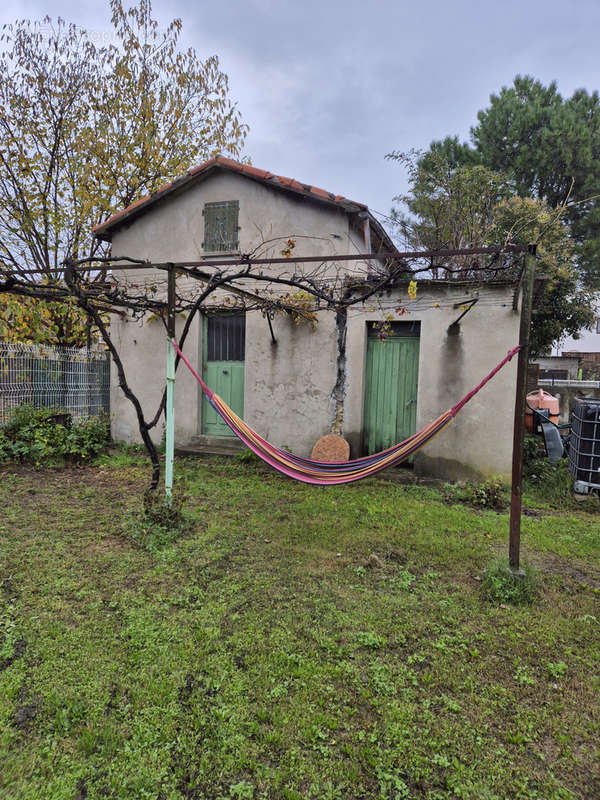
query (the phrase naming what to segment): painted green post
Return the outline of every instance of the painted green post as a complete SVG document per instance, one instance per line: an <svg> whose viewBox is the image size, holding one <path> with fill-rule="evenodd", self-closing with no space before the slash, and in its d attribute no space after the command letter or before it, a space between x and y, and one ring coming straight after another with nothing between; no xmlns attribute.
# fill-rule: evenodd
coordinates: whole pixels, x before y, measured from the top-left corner
<svg viewBox="0 0 600 800"><path fill-rule="evenodd" d="M168 319L167 323L168 333L166 369L166 406L165 410L166 422L165 461L165 490L166 501L169 506L172 500L174 453L174 404L175 382L175 362L176 358L172 340L175 336L175 314L176 274L174 268L170 267L168 273Z"/></svg>

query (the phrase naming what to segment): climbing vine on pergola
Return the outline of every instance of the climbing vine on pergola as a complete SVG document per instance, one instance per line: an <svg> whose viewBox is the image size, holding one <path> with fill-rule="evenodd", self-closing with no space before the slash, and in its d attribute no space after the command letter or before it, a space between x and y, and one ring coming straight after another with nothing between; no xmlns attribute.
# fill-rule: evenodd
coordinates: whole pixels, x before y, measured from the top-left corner
<svg viewBox="0 0 600 800"><path fill-rule="evenodd" d="M160 476L160 461L151 433L161 419L167 406L167 387L153 416L146 418L140 400L131 387L121 358L111 334L107 315L114 313L140 318L151 313L162 320L169 340L175 336L176 314L185 314L185 322L177 344L183 349L193 321L200 311L234 308L260 312L269 320L275 313L285 313L314 322L317 311L335 312L338 329L338 376L332 391L336 403L343 403L344 375L340 373L348 308L366 301L374 302L399 283L408 282L411 295L415 292L419 276L438 274L451 281L469 280L485 284L510 277L515 281L514 310L518 308L519 284L523 287L513 460L513 501L511 505L510 563L517 569L519 557L525 372L527 366L535 248L529 247L530 260L523 257L528 248L517 245L489 248L396 253L376 253L310 257L293 256L289 238L279 258L264 258L251 254L232 259L157 263L129 256L115 256L98 259L89 258L67 262L55 281L39 281L37 271L1 269L0 291L27 298L77 304L97 328L114 362L120 387L135 409L140 435L152 463L151 491L157 488ZM157 280L123 280L120 274L151 269L167 277L167 297L161 296ZM176 280L178 274L193 279L198 288L184 293L177 293ZM172 464L173 441L171 432L167 455L167 470ZM348 262L363 265L360 271L345 269ZM171 382L180 360L173 357ZM265 267L280 267L273 274L265 273ZM470 310L472 304L463 309L459 319Z"/></svg>

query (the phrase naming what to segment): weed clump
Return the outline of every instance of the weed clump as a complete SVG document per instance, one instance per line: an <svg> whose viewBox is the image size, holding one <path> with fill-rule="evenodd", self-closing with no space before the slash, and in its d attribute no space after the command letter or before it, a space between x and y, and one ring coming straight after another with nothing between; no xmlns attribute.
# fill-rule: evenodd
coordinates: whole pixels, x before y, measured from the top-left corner
<svg viewBox="0 0 600 800"><path fill-rule="evenodd" d="M192 526L192 521L185 511L185 505L189 496L184 486L180 485L173 489L171 503L167 502L165 495L161 490L146 490L143 496L142 511L131 515L127 521L126 528L127 538L137 547L151 551L156 551L175 541Z"/></svg>
<svg viewBox="0 0 600 800"><path fill-rule="evenodd" d="M504 558L500 558L493 561L487 568L484 574L481 586L483 597L489 602L497 604L530 605L535 601L539 593L539 583L536 572L527 564L517 573L512 570Z"/></svg>
<svg viewBox="0 0 600 800"><path fill-rule="evenodd" d="M578 502L574 495L573 488L573 478L569 473L567 460L563 458L555 463L551 463L547 457L541 438L530 434L525 437L523 466L524 480L524 486L534 502L540 502L552 508L559 509L572 509L578 507ZM591 507L597 509L597 504Z"/></svg>
<svg viewBox="0 0 600 800"><path fill-rule="evenodd" d="M243 451L235 456L235 459L238 464L248 466L257 466L263 463L259 456L255 453L249 448L245 448Z"/></svg>
<svg viewBox="0 0 600 800"><path fill-rule="evenodd" d="M482 509L501 511L507 507L508 503L506 495L506 488L502 479L494 476L478 484L457 485L447 484L440 489L443 499L450 504L460 503Z"/></svg>

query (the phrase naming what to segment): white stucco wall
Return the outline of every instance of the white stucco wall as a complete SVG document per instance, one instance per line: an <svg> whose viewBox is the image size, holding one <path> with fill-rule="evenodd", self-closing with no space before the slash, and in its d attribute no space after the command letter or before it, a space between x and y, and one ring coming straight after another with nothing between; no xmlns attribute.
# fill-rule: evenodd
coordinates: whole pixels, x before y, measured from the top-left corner
<svg viewBox="0 0 600 800"><path fill-rule="evenodd" d="M421 322L417 416L417 430L463 397L518 342L518 316L512 309L512 287L490 287L480 290L480 301L466 315L454 335L448 334L448 327L463 311L452 306L467 300L468 287L422 286L414 303L409 302L405 288L349 310L346 334L346 370L342 433L351 442L352 456L361 455L367 323L381 319L399 303L411 311L398 319ZM278 237L294 236L298 255L358 252L364 249L361 233L350 228L347 213L288 195L232 173L220 173L155 207L113 236L113 254L162 261L196 260L202 256L203 226L202 209L205 202L239 199L240 251L249 253L262 241ZM315 332L304 322L297 326L287 314L278 314L272 322L277 344L273 344L266 319L257 311L246 315L244 419L272 442L306 457L319 437L331 431L336 409L332 393L337 377L337 330L334 313L322 312ZM450 479L510 473L516 358L474 399L449 427L424 448L415 459L416 471ZM133 389L141 397L146 416L154 416L164 385L166 334L159 320L139 322L114 317L112 331ZM176 376L176 441L180 444L192 443L201 430L201 393L192 377L182 365ZM134 409L119 389L114 372L111 397L114 438L139 442ZM201 324L197 319L185 345L186 356L201 370ZM158 281L163 292L166 275L135 272L121 273L119 279ZM279 240L266 248L265 255L277 255L283 244ZM162 426L155 428L155 439L161 439ZM179 292L187 282L178 278Z"/></svg>
<svg viewBox="0 0 600 800"><path fill-rule="evenodd" d="M332 394L337 374L337 332L334 313L322 313L315 333L303 323L297 327L286 315L273 321L277 345L271 345L266 322L259 314L247 315L245 421L275 444L288 447L300 455L309 456L316 439L331 431L336 409ZM400 303L412 309L397 319L420 322L419 374L417 398L417 430L428 424L469 392L518 342L519 315L512 311L513 287L480 289L480 301L462 320L457 331L449 335L448 328L463 311L452 306L467 300L467 290L442 287L420 289L417 302L410 304L404 288L393 291L383 302L386 309ZM415 456L415 471L447 479L475 479L496 474L510 476L516 372L516 356L463 410L451 424ZM377 301L349 309L346 336L346 377L342 433L351 445L353 457L362 454L362 441L368 325L383 318L385 312Z"/></svg>
<svg viewBox="0 0 600 800"><path fill-rule="evenodd" d="M308 456L316 440L330 431L335 409L332 393L336 378L337 360L337 343L334 314L327 312L319 314L317 328L313 333L306 323L296 324L286 315L280 315L272 322L277 344L272 344L266 321L257 313L247 314L246 331L245 417L248 423L268 439L299 454Z"/></svg>
<svg viewBox="0 0 600 800"><path fill-rule="evenodd" d="M295 238L295 255L327 255L363 251L362 234L350 228L347 215L343 210L289 195L233 173L218 172L209 178L149 210L143 215L113 235L112 255L163 261L192 261L203 257L204 224L202 210L206 202L239 200L240 252L249 253L260 247L262 257L278 256L284 244L281 239ZM331 321L322 319L319 325L320 337L310 336L304 326L300 329L285 315L278 315L273 323L278 341L278 348L272 348L267 322L260 313L249 313L247 317L245 395L245 415L248 421L281 442L298 445L298 439L284 435L287 423L282 410L288 408L307 420L323 415L323 404L329 406L330 372L335 369L335 343L331 343L327 334ZM162 323L155 319L141 322L114 316L111 322L111 328L133 390L141 398L145 415L152 418L159 403L164 384L166 336ZM200 431L201 421L200 391L192 376L182 367L177 372L176 413L176 441L180 444L189 444ZM135 410L118 386L118 378L114 365L111 380L112 431L114 439L132 442L139 441ZM158 284L160 297L166 293L166 273L157 271L115 271L116 279L127 282ZM196 319L186 341L185 353L200 370L202 348L200 319ZM178 278L178 292L186 286L198 291L198 282ZM266 410L273 398L282 404L279 411ZM160 425L153 430L153 439L160 440L163 429ZM311 368L307 376L298 367L298 362ZM317 266L309 263L304 269L310 274ZM261 376L266 372L270 377L266 385ZM358 264L356 270L363 273L365 264ZM282 285L281 293L294 290ZM327 424L325 419L321 424L324 433ZM184 322L178 319L178 330Z"/></svg>
<svg viewBox="0 0 600 800"><path fill-rule="evenodd" d="M129 225L116 232L113 238L113 256L124 255L149 258L155 261L179 261L199 259L206 255L202 248L204 237L203 207L206 202L239 200L240 252L251 253L265 241L260 253L265 256L278 256L283 244L279 237L296 237L295 255L312 255L348 253L356 249L357 238L349 230L347 214L340 208L324 205L303 197L282 192L235 173L217 172L198 184L193 184L180 194L168 196L164 201L159 201Z"/></svg>
<svg viewBox="0 0 600 800"><path fill-rule="evenodd" d="M463 311L452 306L465 302L472 290L440 286L419 288L416 303L410 303L404 292L393 293L386 305L393 306L397 301L411 309L399 318L403 321L420 321L420 338L416 428L421 429L467 394L518 342L519 315L512 311L512 286L479 289L480 300L463 318L457 331L449 332L448 328ZM415 456L416 472L453 480L459 478L469 479L496 474L506 476L510 475L516 372L516 356L459 414L454 421ZM344 434L355 444L360 440L363 417L367 324L382 318L380 310L358 309L350 313L348 329L348 387Z"/></svg>
<svg viewBox="0 0 600 800"><path fill-rule="evenodd" d="M113 340L121 357L129 385L141 402L146 419L151 419L159 407L165 383L167 337L162 322L155 319L142 321L113 319L110 324ZM198 404L201 390L190 372L182 367L177 373L177 389L175 399L175 434L177 442L188 443L197 433ZM114 363L111 363L111 430L114 440L132 443L141 442L135 410L118 385L118 376ZM194 366L200 368L201 357L199 327L199 320L195 320L185 346L186 355ZM159 442L163 435L164 427L162 419L151 433L154 441ZM180 333L185 321L177 318L176 329Z"/></svg>

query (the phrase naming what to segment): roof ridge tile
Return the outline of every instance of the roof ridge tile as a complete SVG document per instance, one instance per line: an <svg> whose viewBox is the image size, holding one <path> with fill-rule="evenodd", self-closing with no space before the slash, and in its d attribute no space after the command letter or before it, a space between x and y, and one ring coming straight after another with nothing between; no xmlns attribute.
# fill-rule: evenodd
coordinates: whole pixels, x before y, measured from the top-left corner
<svg viewBox="0 0 600 800"><path fill-rule="evenodd" d="M120 219L126 217L134 210L146 204L150 204L159 196L181 184L215 167L221 166L249 176L308 196L320 198L342 206L347 212L352 205L361 209L367 209L367 205L350 200L344 196L334 194L314 185L303 183L295 179L275 174L221 155L217 155L191 168L185 173L160 187L154 192L136 200L128 206L92 228L94 233L107 230Z"/></svg>

